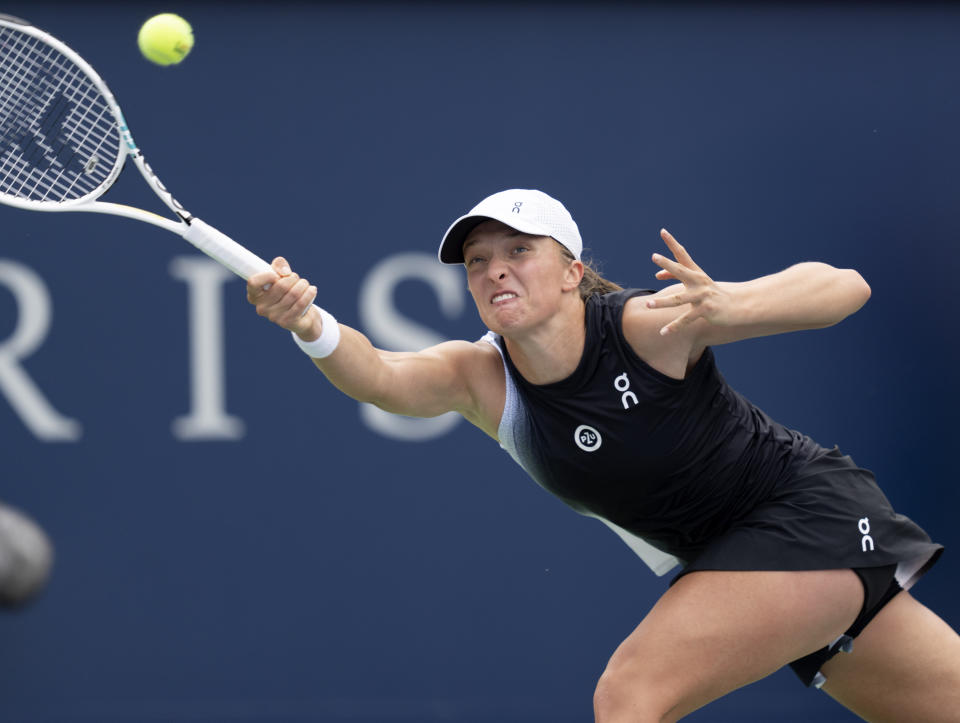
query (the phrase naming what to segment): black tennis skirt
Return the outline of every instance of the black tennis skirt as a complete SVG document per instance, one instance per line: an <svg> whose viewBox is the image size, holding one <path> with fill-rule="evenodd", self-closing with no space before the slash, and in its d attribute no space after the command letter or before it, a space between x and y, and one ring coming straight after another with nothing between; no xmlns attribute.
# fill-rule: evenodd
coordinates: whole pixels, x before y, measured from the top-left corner
<svg viewBox="0 0 960 723"><path fill-rule="evenodd" d="M803 570L897 566L896 579L904 589L909 589L935 562L943 550L912 520L895 512L870 471L858 467L851 458L834 447L797 469L770 497L732 525L724 534L712 540L688 563L677 577L699 570Z"/></svg>

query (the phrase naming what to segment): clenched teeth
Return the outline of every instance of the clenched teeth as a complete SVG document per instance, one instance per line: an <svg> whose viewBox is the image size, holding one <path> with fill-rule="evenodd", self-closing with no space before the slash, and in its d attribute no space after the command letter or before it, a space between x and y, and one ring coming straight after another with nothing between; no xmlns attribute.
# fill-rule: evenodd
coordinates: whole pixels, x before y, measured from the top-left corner
<svg viewBox="0 0 960 723"><path fill-rule="evenodd" d="M491 303L497 303L504 300L512 298L516 298L516 294L512 293L502 293L504 294L499 294L495 296L491 299Z"/></svg>

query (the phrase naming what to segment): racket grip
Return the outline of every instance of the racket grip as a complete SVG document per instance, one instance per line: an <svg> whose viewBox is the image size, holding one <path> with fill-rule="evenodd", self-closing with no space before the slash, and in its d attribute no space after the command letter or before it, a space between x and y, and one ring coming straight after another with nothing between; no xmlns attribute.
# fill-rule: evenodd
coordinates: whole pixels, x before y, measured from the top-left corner
<svg viewBox="0 0 960 723"><path fill-rule="evenodd" d="M234 273L246 280L253 274L270 269L270 265L265 261L221 232L197 218L193 218L182 234L184 239Z"/></svg>

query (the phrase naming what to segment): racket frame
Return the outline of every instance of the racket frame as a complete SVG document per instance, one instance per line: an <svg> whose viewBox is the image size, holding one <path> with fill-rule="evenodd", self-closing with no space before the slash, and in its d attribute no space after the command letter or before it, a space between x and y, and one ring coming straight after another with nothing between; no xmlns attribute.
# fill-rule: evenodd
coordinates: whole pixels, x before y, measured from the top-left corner
<svg viewBox="0 0 960 723"><path fill-rule="evenodd" d="M137 146L124 116L113 94L96 70L75 51L60 40L24 20L12 16L0 14L0 27L6 26L35 38L61 54L83 72L100 93L113 117L120 136L120 148L110 172L98 186L83 196L63 201L47 201L24 198L0 193L0 203L29 210L51 212L81 211L105 213L141 221L163 228L182 237L244 279L257 272L269 269L269 264L222 233L190 214L173 196L147 162ZM179 220L175 221L146 210L122 204L96 200L111 188L118 178L128 159L131 159L148 185Z"/></svg>

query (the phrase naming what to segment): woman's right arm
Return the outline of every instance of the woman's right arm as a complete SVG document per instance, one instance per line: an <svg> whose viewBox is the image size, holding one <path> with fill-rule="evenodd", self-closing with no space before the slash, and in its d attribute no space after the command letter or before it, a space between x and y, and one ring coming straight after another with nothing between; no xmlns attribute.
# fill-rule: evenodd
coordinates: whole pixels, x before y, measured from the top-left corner
<svg viewBox="0 0 960 723"><path fill-rule="evenodd" d="M389 412L418 417L432 417L450 411L458 411L476 424L484 406L472 380L483 379L476 372L489 361L489 354L474 344L463 341L446 342L419 352L392 352L376 349L362 332L340 324L340 340L331 355L312 361L337 388L358 401L371 403ZM270 271L254 275L248 280L247 297L260 315L298 335L305 343L320 338L323 322L313 303L318 290L292 271L284 258L276 258Z"/></svg>

